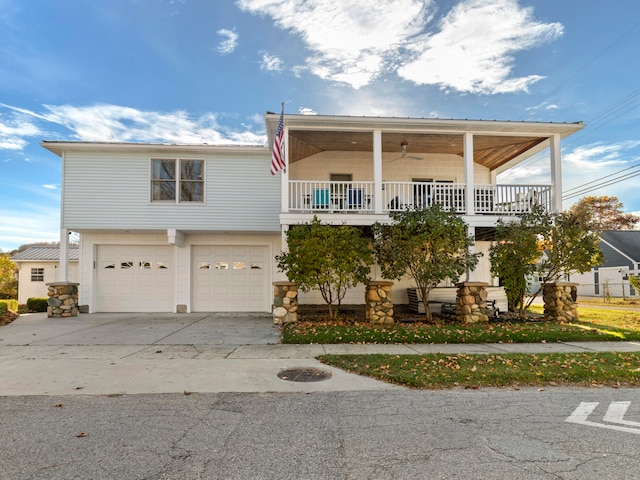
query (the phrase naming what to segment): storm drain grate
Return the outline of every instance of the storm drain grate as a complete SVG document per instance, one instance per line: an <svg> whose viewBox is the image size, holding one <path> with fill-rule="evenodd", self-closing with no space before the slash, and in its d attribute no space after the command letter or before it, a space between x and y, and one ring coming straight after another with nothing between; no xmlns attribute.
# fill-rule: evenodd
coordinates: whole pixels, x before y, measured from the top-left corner
<svg viewBox="0 0 640 480"><path fill-rule="evenodd" d="M316 382L326 380L331 378L331 373L323 370L312 368L293 368L280 371L277 375L279 379L296 382Z"/></svg>

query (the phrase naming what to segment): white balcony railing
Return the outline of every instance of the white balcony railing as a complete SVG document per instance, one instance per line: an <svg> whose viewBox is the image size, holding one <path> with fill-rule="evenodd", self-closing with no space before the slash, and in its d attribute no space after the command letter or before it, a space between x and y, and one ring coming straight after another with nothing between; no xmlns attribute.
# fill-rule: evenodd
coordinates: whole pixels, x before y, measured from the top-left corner
<svg viewBox="0 0 640 480"><path fill-rule="evenodd" d="M289 181L289 211L350 212L374 212L373 196L374 182L349 182L327 181Z"/></svg>
<svg viewBox="0 0 640 480"><path fill-rule="evenodd" d="M289 181L289 212L375 213L374 182L299 181ZM401 211L409 207L428 207L434 204L440 204L446 209L461 214L466 214L466 205L467 185L458 183L422 182L383 182L382 188L382 213L393 211ZM517 215L530 211L533 205L542 205L546 210L551 210L551 187L547 185L504 185L478 184L473 187L474 203L474 214Z"/></svg>

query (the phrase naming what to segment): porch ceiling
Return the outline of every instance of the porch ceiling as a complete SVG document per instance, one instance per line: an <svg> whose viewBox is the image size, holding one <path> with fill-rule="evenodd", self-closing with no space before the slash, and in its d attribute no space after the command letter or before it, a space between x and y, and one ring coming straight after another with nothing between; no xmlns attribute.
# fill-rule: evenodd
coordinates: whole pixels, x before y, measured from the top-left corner
<svg viewBox="0 0 640 480"><path fill-rule="evenodd" d="M289 162L295 162L324 151L350 151L373 152L373 136L371 132L293 130L289 130ZM474 135L474 162L493 170L505 164L521 154L547 140L547 136L501 135ZM406 142L408 154L431 153L437 153L463 155L463 136L459 134L386 133L382 132L382 152L401 154L401 143Z"/></svg>

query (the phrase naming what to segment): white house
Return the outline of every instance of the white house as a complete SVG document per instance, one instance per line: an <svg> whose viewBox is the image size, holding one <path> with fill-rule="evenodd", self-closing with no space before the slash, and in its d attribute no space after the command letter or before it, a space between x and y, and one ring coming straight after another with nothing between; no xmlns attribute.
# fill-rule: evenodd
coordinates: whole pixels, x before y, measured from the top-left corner
<svg viewBox="0 0 640 480"><path fill-rule="evenodd" d="M609 230L600 233L600 242L599 247L605 258L603 265L583 274L571 274L571 281L579 283L578 294L585 296L600 296L623 297L638 296L638 292L631 287L629 281L629 276L640 276L640 231L634 230Z"/></svg>
<svg viewBox="0 0 640 480"><path fill-rule="evenodd" d="M19 270L18 279L18 304L25 304L29 298L46 298L48 290L46 283L55 282L58 276L57 272L59 269L60 247L56 246L33 246L15 255L11 259L17 266ZM69 265L68 280L72 282L76 282L78 277L78 257L79 249L75 247L70 247L68 258Z"/></svg>
<svg viewBox="0 0 640 480"><path fill-rule="evenodd" d="M79 284L80 303L93 312L128 311L271 311L273 281L286 279L273 259L284 247L288 226L309 221L316 215L325 223L367 226L377 221L389 221L389 212L411 205L441 204L462 216L476 240L475 251L488 251L497 219L515 218L536 203L552 211L560 210L562 198L560 140L584 127L582 123L544 123L368 117L284 115L285 151L289 167L274 176L270 175L271 149L263 146L228 146L104 143L45 141L42 146L62 158L62 197L61 220L62 258L66 258L64 242L70 231L81 233ZM497 175L541 152L547 152L552 182L544 185L498 185ZM494 283L486 255L470 279ZM265 118L270 145L280 116L267 113ZM344 303L362 303L364 289L355 289ZM398 283L395 303L406 303L406 285ZM313 294L301 298L302 302L321 303ZM60 280L65 280L69 273L62 268Z"/></svg>

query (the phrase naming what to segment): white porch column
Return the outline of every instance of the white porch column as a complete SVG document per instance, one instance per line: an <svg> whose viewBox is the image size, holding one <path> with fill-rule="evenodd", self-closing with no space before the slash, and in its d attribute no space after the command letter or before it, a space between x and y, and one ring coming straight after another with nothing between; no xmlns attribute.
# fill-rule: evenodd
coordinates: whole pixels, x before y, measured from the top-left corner
<svg viewBox="0 0 640 480"><path fill-rule="evenodd" d="M289 212L289 200L288 202L289 194L289 158L288 154L289 150L289 142L288 127L285 126L284 131L284 152L286 167L280 171L281 179L281 212Z"/></svg>
<svg viewBox="0 0 640 480"><path fill-rule="evenodd" d="M57 273L57 282L69 282L68 274L69 268L68 269L69 261L69 237L70 231L65 228L61 228L60 233L60 250L59 267Z"/></svg>
<svg viewBox="0 0 640 480"><path fill-rule="evenodd" d="M373 167L374 189L374 209L375 213L379 214L383 212L383 200L382 177L382 134L381 130L374 130L373 135Z"/></svg>
<svg viewBox="0 0 640 480"><path fill-rule="evenodd" d="M466 214L470 215L474 214L474 165L473 142L473 134L469 132L465 132L463 139L464 165L464 177L466 186L465 207Z"/></svg>
<svg viewBox="0 0 640 480"><path fill-rule="evenodd" d="M550 137L550 152L551 174L551 181L552 185L551 200L552 202L551 207L553 212L561 212L563 208L562 205L562 177L561 156L560 135L557 134Z"/></svg>

